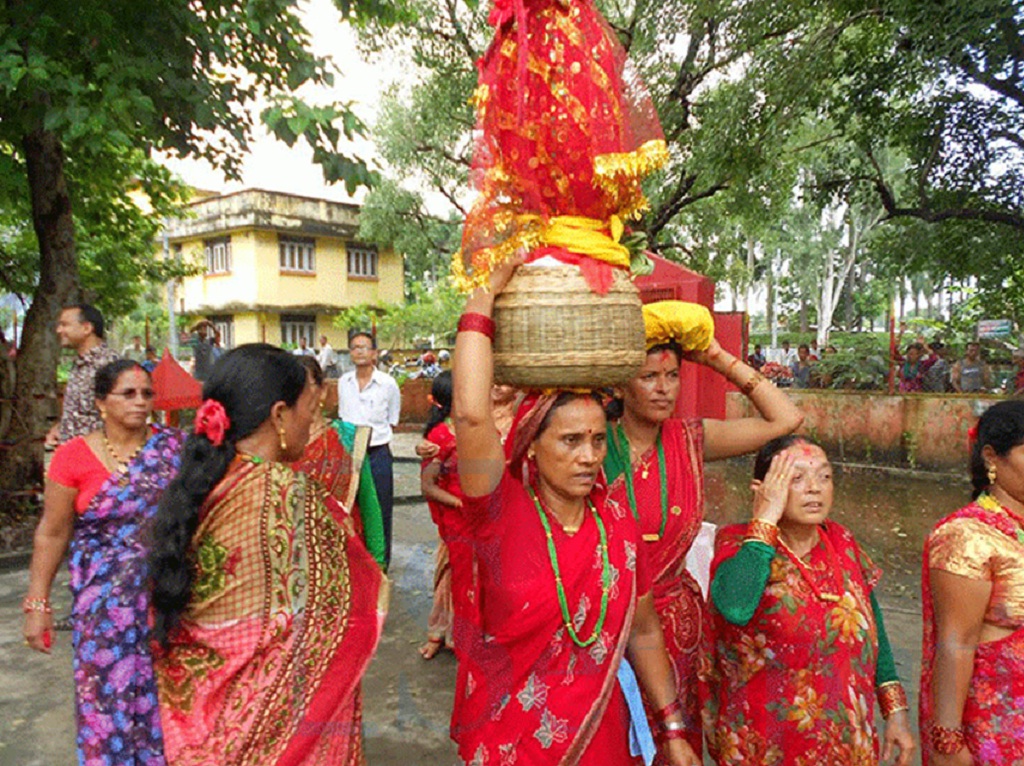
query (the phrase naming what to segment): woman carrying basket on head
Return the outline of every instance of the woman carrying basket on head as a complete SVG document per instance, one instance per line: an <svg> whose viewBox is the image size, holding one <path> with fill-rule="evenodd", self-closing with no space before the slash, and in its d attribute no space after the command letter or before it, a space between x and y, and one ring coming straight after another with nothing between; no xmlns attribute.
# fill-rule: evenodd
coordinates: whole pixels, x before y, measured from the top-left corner
<svg viewBox="0 0 1024 766"><path fill-rule="evenodd" d="M677 698L683 709L691 746L699 753L702 746L702 729L697 689L697 677L707 620L701 587L686 567L686 556L701 529L704 499L703 462L724 459L754 451L770 440L796 430L804 417L786 395L751 368L721 348L713 336L713 320L704 306L676 301L667 301L643 306L648 349L644 366L640 373L617 392L617 400L609 408L608 454L604 464L611 497L630 510L639 523L652 571L654 597L677 682ZM739 387L763 417L728 420L700 419L685 420L674 417L680 392L680 365L684 359L708 366Z"/></svg>
<svg viewBox="0 0 1024 766"><path fill-rule="evenodd" d="M590 395L565 391L527 397L521 405L508 440L509 466L491 410L493 294L480 290L469 299L456 344L454 421L464 502L462 508L446 510L446 523L455 533L471 541L477 562L477 616L460 622L455 639L460 655L452 733L464 761L497 762L517 756L523 763L630 764L628 706L616 678L622 656L627 654L647 695L658 708L663 752L670 764L697 766L699 760L681 737L681 717L674 699L674 684L649 586L636 523L624 508L608 500L599 480L605 449L605 417L599 401ZM507 265L494 274L495 293L501 290L511 270Z"/></svg>

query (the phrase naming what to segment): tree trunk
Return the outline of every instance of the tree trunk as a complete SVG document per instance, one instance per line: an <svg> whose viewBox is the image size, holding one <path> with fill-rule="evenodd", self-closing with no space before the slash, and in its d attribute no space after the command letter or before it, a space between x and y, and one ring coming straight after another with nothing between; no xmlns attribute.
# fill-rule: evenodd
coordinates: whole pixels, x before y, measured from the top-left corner
<svg viewBox="0 0 1024 766"><path fill-rule="evenodd" d="M16 363L16 412L3 439L11 448L0 451L0 490L15 491L41 485L43 456L42 441L56 414L56 371L61 349L52 326L62 306L79 300L79 280L71 206L64 169L65 161L62 144L54 133L39 130L25 136L23 140L34 228L38 239L40 259L39 279L31 305L25 316L21 341Z"/></svg>

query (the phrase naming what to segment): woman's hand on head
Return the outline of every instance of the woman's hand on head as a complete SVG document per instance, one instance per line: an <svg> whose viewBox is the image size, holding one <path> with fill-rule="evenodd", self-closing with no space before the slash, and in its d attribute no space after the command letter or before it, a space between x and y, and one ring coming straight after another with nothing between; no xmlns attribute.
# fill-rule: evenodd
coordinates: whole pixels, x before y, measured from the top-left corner
<svg viewBox="0 0 1024 766"><path fill-rule="evenodd" d="M779 524L787 505L789 492L794 472L795 456L791 450L786 449L774 456L764 480L753 482L751 486L754 493L753 517L773 524Z"/></svg>
<svg viewBox="0 0 1024 766"><path fill-rule="evenodd" d="M892 713L885 723L881 755L881 762L886 763L892 762L896 766L909 766L916 745L910 729L908 715L906 709Z"/></svg>
<svg viewBox="0 0 1024 766"><path fill-rule="evenodd" d="M723 354L723 350L716 338L712 337L708 348L701 351L692 350L683 352L683 358L689 361L717 369L716 364Z"/></svg>

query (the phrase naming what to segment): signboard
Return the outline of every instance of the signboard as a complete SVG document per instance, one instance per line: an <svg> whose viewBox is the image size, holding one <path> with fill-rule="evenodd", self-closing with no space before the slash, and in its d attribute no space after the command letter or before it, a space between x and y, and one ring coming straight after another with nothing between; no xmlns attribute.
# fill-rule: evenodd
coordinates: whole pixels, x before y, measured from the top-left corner
<svg viewBox="0 0 1024 766"><path fill-rule="evenodd" d="M1014 333L1014 326L1012 319L990 319L978 321L978 339L1006 339L1012 337Z"/></svg>

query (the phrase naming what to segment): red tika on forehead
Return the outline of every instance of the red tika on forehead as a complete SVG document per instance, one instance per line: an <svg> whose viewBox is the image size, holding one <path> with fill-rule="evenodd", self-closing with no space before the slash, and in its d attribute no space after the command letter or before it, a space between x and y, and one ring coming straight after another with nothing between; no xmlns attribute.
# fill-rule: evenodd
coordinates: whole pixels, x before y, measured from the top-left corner
<svg viewBox="0 0 1024 766"><path fill-rule="evenodd" d="M670 351L666 349L662 349L660 352L659 361L663 363L669 362L673 355L672 355Z"/></svg>

